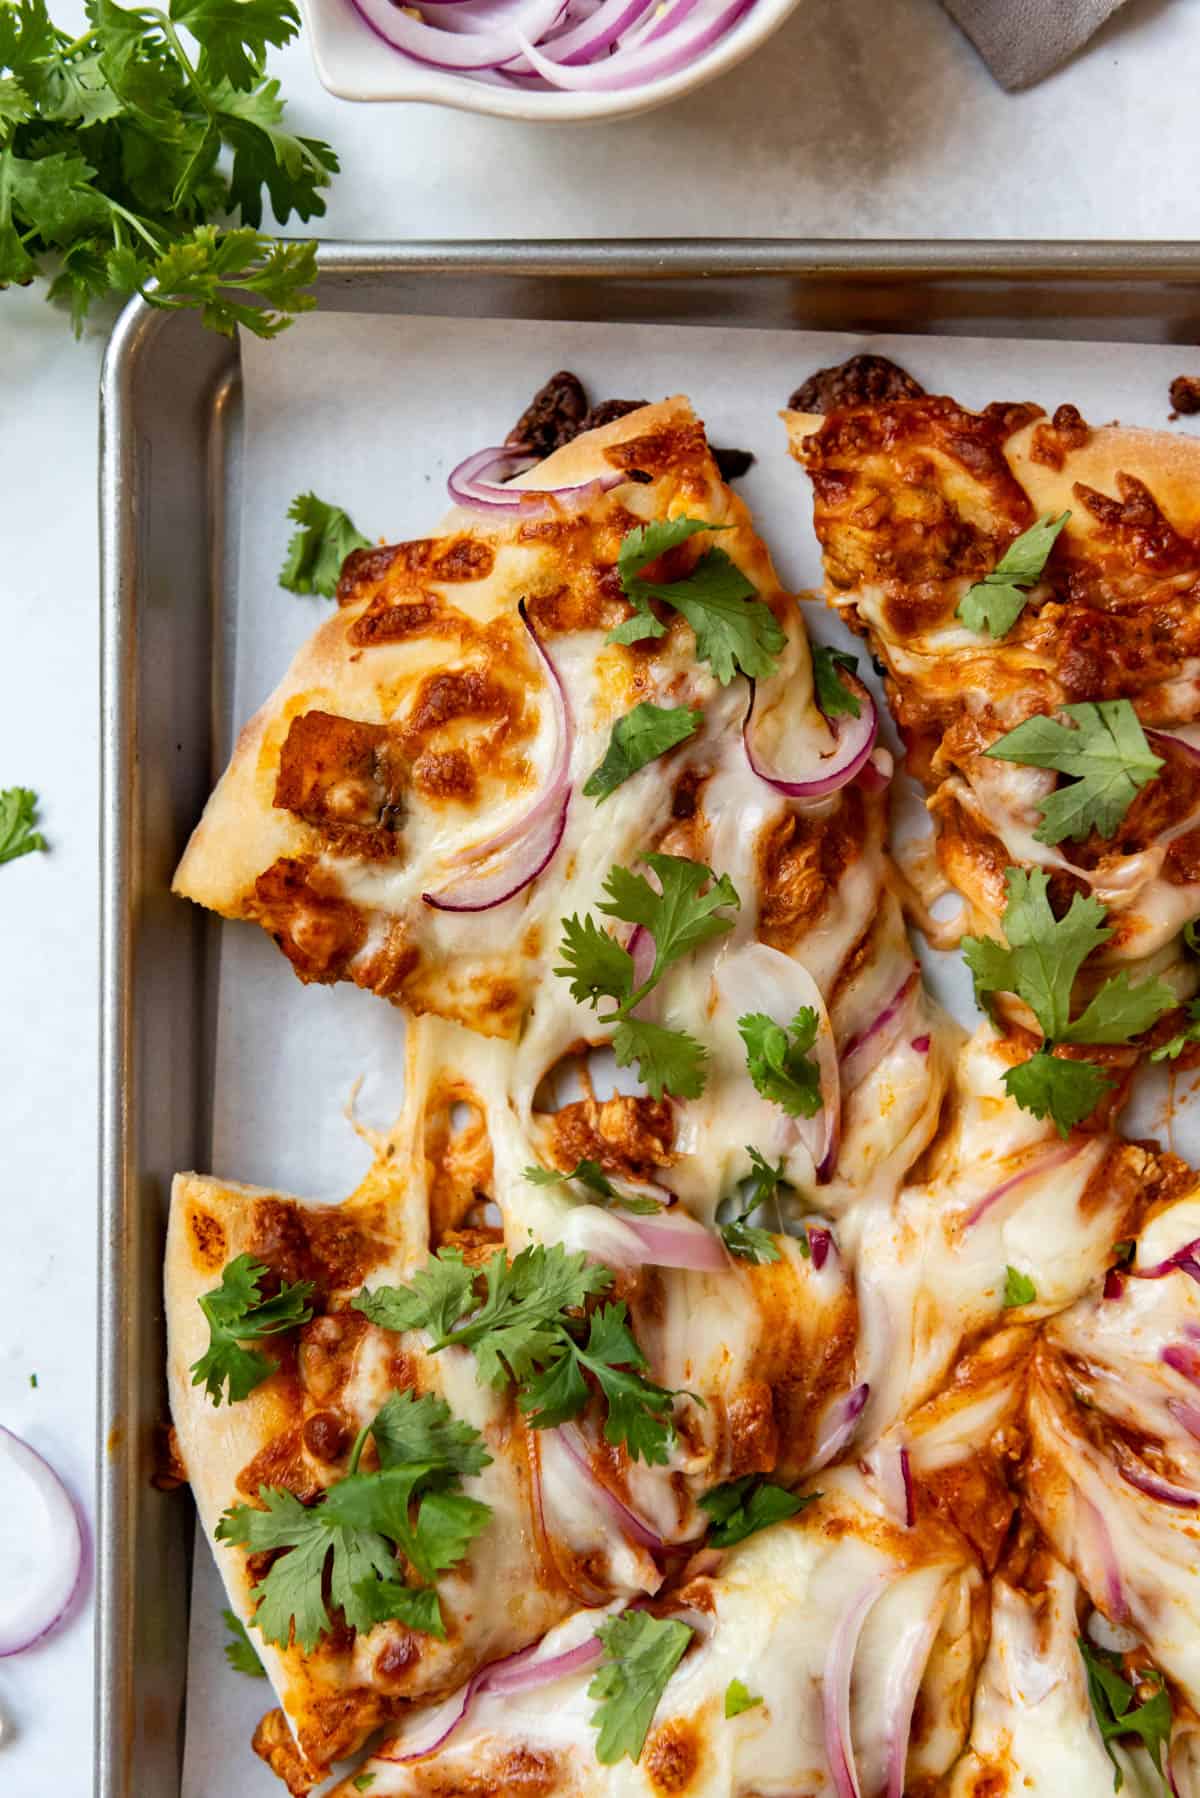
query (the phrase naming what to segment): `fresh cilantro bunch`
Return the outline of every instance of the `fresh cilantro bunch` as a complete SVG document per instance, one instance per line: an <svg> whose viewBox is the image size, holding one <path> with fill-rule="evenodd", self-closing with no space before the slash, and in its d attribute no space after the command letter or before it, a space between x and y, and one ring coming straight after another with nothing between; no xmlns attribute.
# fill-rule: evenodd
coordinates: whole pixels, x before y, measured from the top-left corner
<svg viewBox="0 0 1200 1798"><path fill-rule="evenodd" d="M646 929L654 941L655 959L647 979L635 986L634 958L594 918L575 915L563 921L562 963L554 973L569 980L573 998L596 1009L601 999L613 1000L616 1009L600 1015L600 1024L615 1026L612 1044L617 1066L638 1065L639 1074L655 1100L667 1092L690 1100L704 1092L706 1051L688 1033L635 1017L635 1010L677 960L733 928L724 908L740 906L740 899L728 876L716 877L708 867L687 859L652 852L643 858L662 889L657 893L646 878L618 865L612 868L603 887L609 898L597 907L603 914Z"/></svg>
<svg viewBox="0 0 1200 1798"><path fill-rule="evenodd" d="M275 1297L263 1300L259 1285L269 1269L244 1253L225 1266L219 1287L199 1298L199 1304L210 1329L209 1349L191 1368L192 1385L204 1385L215 1406L220 1406L223 1396L231 1403L243 1400L278 1368L278 1363L259 1351L243 1348L241 1344L273 1336L307 1322L313 1314L308 1302L314 1289L311 1282L284 1283Z"/></svg>
<svg viewBox="0 0 1200 1798"><path fill-rule="evenodd" d="M609 632L609 641L627 644L665 635L667 628L651 607L655 599L679 611L695 634L697 655L709 662L718 681L727 686L739 672L755 680L770 675L787 639L770 609L758 596L755 587L720 546L706 549L688 574L672 582L658 582L643 578L646 567L699 532L713 533L731 528L687 516L638 526L624 538L617 559L622 591L635 609L634 615Z"/></svg>
<svg viewBox="0 0 1200 1798"><path fill-rule="evenodd" d="M1070 517L1069 510L1056 519L1047 515L1013 541L996 567L965 593L957 609L957 616L971 630L988 632L994 638L1004 637L1017 621L1027 601L1029 592L1041 578L1054 543Z"/></svg>
<svg viewBox="0 0 1200 1798"><path fill-rule="evenodd" d="M1052 846L1067 838L1084 838L1094 829L1104 839L1113 836L1139 791L1158 774L1164 763L1151 749L1134 708L1128 700L1120 699L1063 706L1061 715L1071 723L1044 716L1031 717L1001 738L984 753L989 757L1050 770L1073 777L1041 802L1042 821L1034 833L1036 840Z"/></svg>
<svg viewBox="0 0 1200 1798"><path fill-rule="evenodd" d="M284 1549L253 1593L259 1602L253 1621L265 1639L285 1648L292 1638L307 1654L332 1627L328 1603L341 1609L349 1626L363 1632L392 1618L419 1632L445 1638L445 1629L434 1581L461 1561L491 1515L489 1506L459 1492L461 1477L478 1473L492 1461L477 1430L454 1418L440 1397L393 1393L354 1445L348 1476L330 1488L316 1505L306 1506L287 1489L260 1486L261 1509L245 1503L226 1510L217 1527L216 1538L256 1553ZM358 1471L366 1437L374 1438L379 1471ZM406 1584L400 1556L426 1584Z"/></svg>
<svg viewBox="0 0 1200 1798"><path fill-rule="evenodd" d="M1031 1058L1006 1071L1004 1085L1019 1105L1039 1118L1050 1117L1063 1138L1090 1113L1112 1084L1101 1068L1088 1061L1063 1059L1051 1053L1055 1044L1122 1044L1148 1028L1177 1002L1171 989L1159 979L1131 985L1125 972L1106 980L1076 1019L1070 1017L1074 981L1085 960L1113 934L1105 923L1106 911L1097 899L1076 894L1064 919L1055 919L1047 895L1048 878L1045 871L1010 868L1006 875L1008 898L1003 920L1007 946L991 938L964 938L963 953L973 976L977 1001L984 1005L992 992L1011 992L1020 997L1033 1012L1043 1032L1043 1044Z"/></svg>
<svg viewBox="0 0 1200 1798"><path fill-rule="evenodd" d="M658 1704L694 1633L690 1626L678 1619L656 1618L646 1611L630 1610L603 1623L596 1632L605 1649L605 1657L588 1686L588 1695L601 1701L590 1722L597 1729L596 1758L602 1765L613 1765L625 1757L638 1762Z"/></svg>
<svg viewBox="0 0 1200 1798"><path fill-rule="evenodd" d="M738 1029L746 1048L748 1070L755 1087L762 1096L781 1107L790 1116L814 1117L822 1106L819 1066L808 1054L815 1044L818 1032L817 1013L812 1007L801 1007L789 1027L779 1025L765 1013L744 1014L738 1021Z"/></svg>
<svg viewBox="0 0 1200 1798"><path fill-rule="evenodd" d="M569 1186L576 1182L607 1205L620 1208L635 1214L650 1215L658 1213L663 1207L654 1200L622 1192L607 1177L598 1163L588 1158L581 1158L573 1169L567 1171L531 1166L524 1168L525 1179L539 1186Z"/></svg>
<svg viewBox="0 0 1200 1798"><path fill-rule="evenodd" d="M773 1168L755 1147L746 1145L753 1171L747 1186L729 1208L734 1214L718 1227L726 1247L732 1255L756 1264L767 1264L781 1260L780 1251L769 1230L749 1224L749 1220L777 1191L783 1180L783 1159Z"/></svg>
<svg viewBox="0 0 1200 1798"><path fill-rule="evenodd" d="M1089 1699L1096 1724L1107 1752L1115 1768L1114 1791L1119 1791L1124 1783L1123 1773L1112 1750L1112 1741L1131 1736L1140 1738L1166 1787L1167 1779L1163 1763L1163 1749L1169 1745L1172 1728L1172 1705L1161 1675L1153 1668L1138 1669L1139 1680L1154 1688L1153 1695L1140 1704L1135 1704L1135 1689L1123 1675L1121 1657L1080 1637L1076 1640L1086 1668Z"/></svg>
<svg viewBox="0 0 1200 1798"><path fill-rule="evenodd" d="M820 1497L820 1493L797 1495L752 1473L714 1488L700 1498L699 1505L713 1520L707 1539L709 1546L732 1547L758 1531L796 1515Z"/></svg>
<svg viewBox="0 0 1200 1798"><path fill-rule="evenodd" d="M519 1407L534 1428L555 1427L583 1413L595 1385L606 1405L605 1437L612 1444L624 1444L632 1458L665 1465L673 1438L671 1416L674 1394L645 1377L646 1361L628 1326L625 1303L603 1304L585 1315L587 1301L608 1291L614 1278L610 1270L589 1262L585 1253L569 1254L559 1245L535 1244L521 1251L510 1264L499 1250L481 1270L467 1265L459 1250L442 1250L425 1264L407 1287L382 1287L361 1292L352 1303L374 1324L393 1331L426 1330L433 1353L454 1345L473 1352L481 1379L496 1388L514 1384Z"/></svg>
<svg viewBox="0 0 1200 1798"><path fill-rule="evenodd" d="M328 598L335 597L343 563L353 550L370 547L370 540L360 532L354 522L342 508L322 500L311 491L296 496L289 507L287 517L301 527L290 537L285 560L279 574L279 584L286 590L299 595L318 594Z"/></svg>
<svg viewBox="0 0 1200 1798"><path fill-rule="evenodd" d="M47 846L43 835L35 827L37 804L37 796L34 791L19 786L0 791L0 865L29 853L45 850Z"/></svg>
<svg viewBox="0 0 1200 1798"><path fill-rule="evenodd" d="M684 706L664 708L649 702L641 702L614 724L605 756L588 778L582 789L585 796L602 801L639 770L694 734L701 722L704 713Z"/></svg>
<svg viewBox="0 0 1200 1798"><path fill-rule="evenodd" d="M49 297L68 305L77 333L94 301L106 294L141 292L158 307L197 309L206 325L230 335L239 324L260 336L272 336L314 302L305 290L315 277L315 244L275 240L259 232L266 200L280 224L323 214L322 190L339 164L329 145L288 131L278 81L265 78L267 48L287 44L300 27L294 0L170 0L166 9L87 0L88 28L78 36L54 25L44 0L0 0L0 286L50 277ZM213 222L237 217L241 224L225 230Z"/></svg>

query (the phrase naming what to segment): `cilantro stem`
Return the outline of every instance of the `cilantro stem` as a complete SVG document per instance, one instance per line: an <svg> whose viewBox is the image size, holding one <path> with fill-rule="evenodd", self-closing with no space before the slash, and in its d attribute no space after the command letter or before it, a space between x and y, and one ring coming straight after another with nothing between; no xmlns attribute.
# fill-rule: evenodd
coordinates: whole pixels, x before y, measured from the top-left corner
<svg viewBox="0 0 1200 1798"><path fill-rule="evenodd" d="M185 50L172 22L167 14L158 9L148 9L146 17L155 19L185 72L198 100L211 119L215 120L216 112L208 95L198 79L197 72Z"/></svg>
<svg viewBox="0 0 1200 1798"><path fill-rule="evenodd" d="M371 1432L371 1424L367 1423L360 1428L354 1443L349 1460L348 1475L355 1475L358 1471L361 1457L367 1437Z"/></svg>
<svg viewBox="0 0 1200 1798"><path fill-rule="evenodd" d="M93 27L71 41L64 43L61 52L62 58L66 59L76 54L94 40L96 33ZM67 33L56 28L56 36L65 40Z"/></svg>

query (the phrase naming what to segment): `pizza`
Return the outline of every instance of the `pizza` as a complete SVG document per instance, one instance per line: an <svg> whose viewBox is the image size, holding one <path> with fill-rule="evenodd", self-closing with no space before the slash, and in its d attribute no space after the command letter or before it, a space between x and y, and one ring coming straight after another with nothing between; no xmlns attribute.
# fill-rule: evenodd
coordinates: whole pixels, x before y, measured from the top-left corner
<svg viewBox="0 0 1200 1798"><path fill-rule="evenodd" d="M1111 928L1094 886L1030 854L967 886L979 1024L968 1034L931 999L905 923L912 901L889 844L894 767L853 656L811 642L685 399L625 410L530 459L497 450L456 481L460 503L435 538L351 555L330 617L240 739L176 877L181 894L270 930L303 980L350 980L405 1011L403 1097L359 1189L335 1206L192 1173L174 1183L166 1267L170 1391L177 1443L236 1615L276 1690L254 1746L290 1789L434 1798L780 1798L1010 1798L1123 1776L1139 1792L1167 1767L1181 1797L1200 1788L1192 1577L1194 1304L1200 1222L1190 1169L1119 1127L1133 1072L1150 1043L1187 1037L1180 829ZM882 659L911 764L930 788L991 777L939 759L982 711L975 758L1010 724L1081 703L1051 639L1020 650L1049 606L1096 605L1057 563L1086 549L1061 525L1036 579L992 581L1022 599L1009 635L971 646L953 611L1052 502L1009 466L1034 417L957 415L917 395L803 424L830 578ZM885 487L879 440L906 405L921 443L882 498L908 519L902 571L860 481ZM1151 745L1187 724L1149 705L1146 667L1142 689L1088 691L1087 704L1128 697ZM1171 750L1125 808L1131 832L1175 792ZM1135 615L1133 576L1107 561L1106 586Z"/></svg>

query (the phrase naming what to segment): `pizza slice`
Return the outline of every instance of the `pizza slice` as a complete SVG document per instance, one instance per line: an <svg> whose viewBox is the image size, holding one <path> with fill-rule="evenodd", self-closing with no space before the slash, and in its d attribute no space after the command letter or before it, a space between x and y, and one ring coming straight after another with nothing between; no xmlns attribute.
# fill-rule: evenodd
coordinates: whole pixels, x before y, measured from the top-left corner
<svg viewBox="0 0 1200 1798"><path fill-rule="evenodd" d="M740 729L747 676L769 673L787 642L780 621L789 606L743 505L723 481L687 401L671 399L590 430L508 484L461 476L452 486L461 499L434 538L353 552L343 567L336 613L323 623L243 734L178 868L174 890L229 917L254 920L274 937L303 981L349 980L417 1011L435 1011L493 1035L515 1036L550 961L560 918L590 901L608 868L652 847ZM510 470L515 458L497 450L489 459Z"/></svg>
<svg viewBox="0 0 1200 1798"><path fill-rule="evenodd" d="M1088 424L1068 405L1047 418L1033 405L995 405L974 413L948 398L924 395L812 414L785 413L792 454L810 474L828 598L880 661L912 775L925 787L936 833L937 876L925 865L924 898L953 887L965 899L961 930L999 936L1015 869L1043 877L1059 915L1076 896L1094 905L1107 933L1090 966L1166 976L1177 998L1189 996L1197 980L1180 935L1200 909L1200 442L1166 433ZM1159 1037L1176 1033L1178 1016L1163 1023Z"/></svg>
<svg viewBox="0 0 1200 1798"><path fill-rule="evenodd" d="M433 1715L394 1735L335 1794L342 1798L366 1789L380 1798L473 1792L537 1793L545 1798L634 1798L683 1791L741 1798L772 1792L840 1793L935 1789L963 1746L973 1677L983 1646L985 1592L974 1553L951 1524L928 1512L911 1528L889 1521L862 1475L847 1468L822 1481L825 1489L797 1518L758 1533L649 1609L579 1613L551 1632L527 1662L495 1668Z"/></svg>

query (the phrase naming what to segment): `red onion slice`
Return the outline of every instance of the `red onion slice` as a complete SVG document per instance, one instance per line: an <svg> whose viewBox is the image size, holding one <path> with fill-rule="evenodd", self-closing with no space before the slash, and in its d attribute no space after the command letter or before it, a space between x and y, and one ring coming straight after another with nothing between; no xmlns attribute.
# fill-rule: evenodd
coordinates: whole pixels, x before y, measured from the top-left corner
<svg viewBox="0 0 1200 1798"><path fill-rule="evenodd" d="M664 1551L667 1544L595 1474L585 1439L573 1425L565 1424L551 1432L584 1480L592 1494L613 1519L622 1533L641 1546L655 1553Z"/></svg>
<svg viewBox="0 0 1200 1798"><path fill-rule="evenodd" d="M840 1061L840 1078L843 1092L851 1091L866 1080L900 1035L905 1023L906 1013L919 988L920 970L914 964L886 1006L866 1029L852 1037L842 1050Z"/></svg>
<svg viewBox="0 0 1200 1798"><path fill-rule="evenodd" d="M822 1677L822 1709L825 1750L837 1798L862 1798L851 1737L850 1699L853 1662L862 1630L869 1612L889 1583L889 1575L879 1575L861 1589L839 1620L830 1640Z"/></svg>
<svg viewBox="0 0 1200 1798"><path fill-rule="evenodd" d="M532 457L524 445L509 444L480 449L457 465L448 476L448 492L455 503L467 508L533 517L545 513L550 498L580 503L612 490L627 478L621 471L562 487L517 487L508 482L492 482L481 478L492 468L510 468L514 476L535 466L537 459ZM639 5L648 4L650 0L636 0Z"/></svg>
<svg viewBox="0 0 1200 1798"><path fill-rule="evenodd" d="M1092 1535L1094 1548L1103 1575L1108 1609L1106 1613L1115 1624L1128 1623L1130 1612L1111 1535L1102 1513L1096 1505L1080 1493L1079 1498L1081 1517L1085 1519Z"/></svg>
<svg viewBox="0 0 1200 1798"><path fill-rule="evenodd" d="M617 1213L598 1206L582 1205L572 1211L564 1227L564 1242L575 1252L582 1250L594 1260L609 1266L633 1269L646 1265L697 1272L727 1272L732 1265L720 1238L678 1207L648 1215Z"/></svg>
<svg viewBox="0 0 1200 1798"><path fill-rule="evenodd" d="M570 800L571 716L567 692L555 665L530 622L522 600L520 614L546 676L545 689L552 712L555 737L548 778L532 808L484 843L463 850L450 858L450 866L471 863L468 873L434 893L422 893L422 901L433 909L451 912L478 912L491 909L516 896L546 868L555 855L564 834Z"/></svg>
<svg viewBox="0 0 1200 1798"><path fill-rule="evenodd" d="M812 1457L803 1470L803 1477L807 1477L834 1461L852 1439L859 1419L869 1399L870 1387L868 1383L862 1383L841 1400L837 1401L828 1411Z"/></svg>
<svg viewBox="0 0 1200 1798"><path fill-rule="evenodd" d="M68 1612L82 1581L84 1566L84 1537L75 1504L59 1476L40 1454L7 1428L0 1424L0 1450L33 1487L43 1512L50 1551L39 1559L36 1577L7 1596L12 1601L0 1621L0 1659L26 1651L50 1633Z"/></svg>
<svg viewBox="0 0 1200 1798"><path fill-rule="evenodd" d="M1200 1284L1200 1237L1184 1245L1164 1260L1145 1268L1131 1268L1126 1271L1133 1277L1147 1279L1159 1279L1177 1271L1183 1271Z"/></svg>
<svg viewBox="0 0 1200 1798"><path fill-rule="evenodd" d="M945 1606L947 1596L943 1593L942 1602L928 1615L919 1615L907 1621L890 1661L885 1685L886 1751L887 1783L884 1798L903 1798L908 1751L914 1710L923 1675Z"/></svg>
<svg viewBox="0 0 1200 1798"><path fill-rule="evenodd" d="M375 1758L395 1764L408 1764L438 1751L465 1719L475 1699L490 1690L502 1694L529 1691L592 1666L602 1658L604 1648L594 1633L575 1648L537 1660L546 1640L477 1669L466 1684L439 1705L424 1713L414 1726L377 1750Z"/></svg>
<svg viewBox="0 0 1200 1798"><path fill-rule="evenodd" d="M1178 1508L1193 1510L1200 1509L1200 1494L1189 1488L1185 1488L1152 1472L1122 1443L1113 1444L1118 1473L1129 1485L1154 1500Z"/></svg>
<svg viewBox="0 0 1200 1798"><path fill-rule="evenodd" d="M354 6L372 30L395 48L427 65L453 71L487 70L495 67L519 51L523 30L538 38L550 28L562 12L565 0L534 0L507 23L493 31L461 32L443 29L413 18L390 0L353 0Z"/></svg>
<svg viewBox="0 0 1200 1798"><path fill-rule="evenodd" d="M911 1468L911 1457L907 1447L901 1447L899 1454L900 1470L905 1499L905 1526L911 1530L915 1526L916 1516L914 1487Z"/></svg>
<svg viewBox="0 0 1200 1798"><path fill-rule="evenodd" d="M1188 1343L1174 1343L1164 1346L1160 1351L1160 1360L1195 1385L1200 1385L1200 1348Z"/></svg>
<svg viewBox="0 0 1200 1798"><path fill-rule="evenodd" d="M1167 1410L1189 1435L1200 1443L1200 1405L1169 1397L1166 1402Z"/></svg>
<svg viewBox="0 0 1200 1798"><path fill-rule="evenodd" d="M785 779L767 764L754 748L754 716L757 688L751 683L750 701L743 724L743 740L748 761L754 773L777 791L788 797L800 799L819 799L835 793L861 773L872 753L878 729L878 717L874 703L866 689L853 675L843 670L840 677L846 685L853 687L860 703L859 716L842 715L827 721L835 739L834 748L812 775L801 780Z"/></svg>
<svg viewBox="0 0 1200 1798"><path fill-rule="evenodd" d="M931 1046L931 1037L926 1033L912 1039L910 1045L916 1053L924 1054L928 1054Z"/></svg>
<svg viewBox="0 0 1200 1798"><path fill-rule="evenodd" d="M822 1109L811 1118L784 1119L811 1154L818 1183L829 1181L835 1169L840 1139L841 1085L836 1043L823 996L815 980L802 963L765 944L754 941L729 955L721 965L719 977L724 1002L737 1006L737 1015L761 1012L786 1029L801 1008L810 1007L817 1015L817 1034L814 1049L818 1064Z"/></svg>
<svg viewBox="0 0 1200 1798"><path fill-rule="evenodd" d="M831 1232L823 1226L807 1226L807 1236L814 1270L819 1272L824 1268L833 1244Z"/></svg>
<svg viewBox="0 0 1200 1798"><path fill-rule="evenodd" d="M893 777L895 769L894 758L886 748L876 746L859 774L859 783L863 790L870 793L878 793L886 790Z"/></svg>
<svg viewBox="0 0 1200 1798"><path fill-rule="evenodd" d="M671 34L656 43L647 39L633 48L618 49L595 64L582 67L564 66L543 55L523 30L517 32L519 46L537 73L554 87L576 91L612 91L645 83L671 74L697 58L732 27L755 0L729 0L705 18L696 19L689 30Z"/></svg>
<svg viewBox="0 0 1200 1798"><path fill-rule="evenodd" d="M1000 1201L1022 1185L1074 1159L1090 1143L1099 1140L1095 1137L1079 1136L1064 1143L1055 1144L1033 1155L1023 1167L992 1189L973 1205L962 1222L964 1230L973 1226Z"/></svg>

